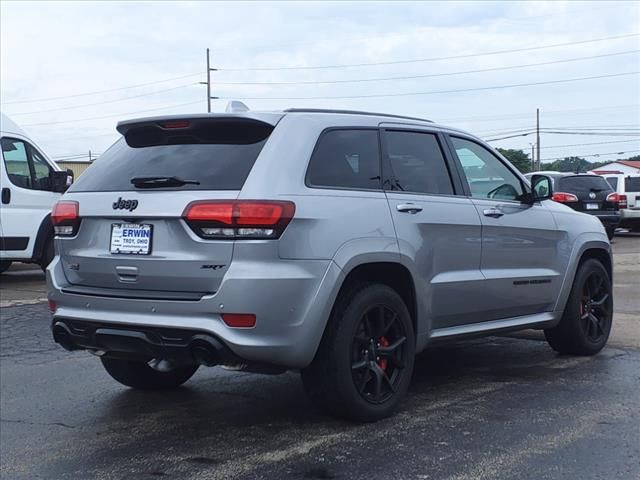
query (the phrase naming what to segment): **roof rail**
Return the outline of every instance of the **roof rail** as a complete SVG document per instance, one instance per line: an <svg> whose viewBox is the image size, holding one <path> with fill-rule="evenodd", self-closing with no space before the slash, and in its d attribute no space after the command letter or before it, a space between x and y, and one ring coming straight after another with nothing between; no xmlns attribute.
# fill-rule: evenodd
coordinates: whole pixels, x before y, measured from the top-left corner
<svg viewBox="0 0 640 480"><path fill-rule="evenodd" d="M419 121L433 123L433 121L427 119L421 118L390 114L371 112L352 110L338 110L328 109L306 108L290 108L283 111L287 113L320 113L343 114L378 116L385 117Z"/></svg>

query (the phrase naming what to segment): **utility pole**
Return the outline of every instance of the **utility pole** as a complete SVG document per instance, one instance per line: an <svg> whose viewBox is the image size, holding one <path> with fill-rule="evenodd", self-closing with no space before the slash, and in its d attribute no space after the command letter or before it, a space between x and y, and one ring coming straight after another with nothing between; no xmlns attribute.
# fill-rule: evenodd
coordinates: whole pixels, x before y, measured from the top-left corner
<svg viewBox="0 0 640 480"><path fill-rule="evenodd" d="M211 95L211 71L217 71L217 69L210 67L210 50L208 47L206 50L206 74L207 82L198 82L201 84L207 85L207 112L211 113L211 100L219 98Z"/></svg>
<svg viewBox="0 0 640 480"><path fill-rule="evenodd" d="M540 144L540 125L539 108L537 108L536 111L536 142L537 158L538 170L541 170Z"/></svg>
<svg viewBox="0 0 640 480"><path fill-rule="evenodd" d="M532 172L536 171L535 165L535 153L534 149L535 147L535 143L530 143L531 147L531 164Z"/></svg>

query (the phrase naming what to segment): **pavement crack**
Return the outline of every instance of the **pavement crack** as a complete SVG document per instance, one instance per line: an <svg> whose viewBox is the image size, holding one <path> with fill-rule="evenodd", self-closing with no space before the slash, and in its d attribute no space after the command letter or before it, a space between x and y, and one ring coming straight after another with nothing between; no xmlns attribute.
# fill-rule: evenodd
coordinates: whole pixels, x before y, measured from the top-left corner
<svg viewBox="0 0 640 480"><path fill-rule="evenodd" d="M40 426L58 426L70 429L76 428L76 426L60 422L35 422L24 420L2 419L0 417L0 422L9 423L13 423L29 425Z"/></svg>

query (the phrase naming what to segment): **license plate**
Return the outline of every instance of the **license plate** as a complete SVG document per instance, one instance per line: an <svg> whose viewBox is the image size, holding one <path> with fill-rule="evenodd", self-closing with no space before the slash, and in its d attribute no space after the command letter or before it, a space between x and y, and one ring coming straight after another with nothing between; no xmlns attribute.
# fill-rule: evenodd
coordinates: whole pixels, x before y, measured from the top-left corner
<svg viewBox="0 0 640 480"><path fill-rule="evenodd" d="M143 224L112 224L110 247L110 253L115 254L126 254L147 255L151 253L152 233L152 226Z"/></svg>
<svg viewBox="0 0 640 480"><path fill-rule="evenodd" d="M597 203L587 203L586 205L586 209L589 210L596 210L599 208L599 204Z"/></svg>

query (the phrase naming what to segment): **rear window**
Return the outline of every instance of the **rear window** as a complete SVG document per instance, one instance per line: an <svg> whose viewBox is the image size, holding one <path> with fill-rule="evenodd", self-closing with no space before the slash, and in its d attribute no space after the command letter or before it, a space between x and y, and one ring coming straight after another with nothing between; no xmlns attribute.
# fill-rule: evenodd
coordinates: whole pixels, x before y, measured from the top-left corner
<svg viewBox="0 0 640 480"><path fill-rule="evenodd" d="M607 191L612 190L611 186L603 177L592 175L594 176L575 176L561 177L558 181L558 190L568 192L579 192L602 191Z"/></svg>
<svg viewBox="0 0 640 480"><path fill-rule="evenodd" d="M616 177L607 177L606 179L607 181L611 186L613 190L617 190L618 180L618 178Z"/></svg>
<svg viewBox="0 0 640 480"><path fill-rule="evenodd" d="M310 161L307 173L307 182L308 186L331 187L353 189L381 189L379 141L378 140L378 130L330 130L321 135Z"/></svg>
<svg viewBox="0 0 640 480"><path fill-rule="evenodd" d="M264 130L260 135L256 135L255 128L247 132L247 136L243 136L243 126L236 124L231 137L227 130L216 136L216 129L212 128L207 131L206 137L198 132L179 136L171 135L161 138L157 138L157 131L152 138L145 133L141 135L134 131L131 137L121 138L92 164L90 168L73 184L69 191L74 192L113 191L128 191L137 190L131 182L132 177L177 177L182 180L199 182L199 184L188 184L177 187L162 187L153 190L240 190L249 174L271 131L271 127Z"/></svg>
<svg viewBox="0 0 640 480"><path fill-rule="evenodd" d="M628 192L640 192L640 177L626 177L625 180L625 191Z"/></svg>

